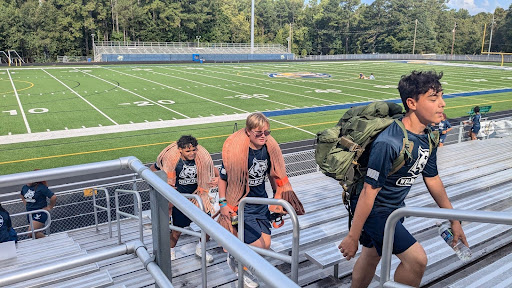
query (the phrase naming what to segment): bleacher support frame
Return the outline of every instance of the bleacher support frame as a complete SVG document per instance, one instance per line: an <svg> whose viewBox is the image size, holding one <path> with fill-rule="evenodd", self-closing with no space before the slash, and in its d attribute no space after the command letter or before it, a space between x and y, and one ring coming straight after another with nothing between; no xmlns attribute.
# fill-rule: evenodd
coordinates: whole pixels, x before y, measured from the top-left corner
<svg viewBox="0 0 512 288"><path fill-rule="evenodd" d="M392 250L396 223L402 218L409 216L423 217L428 218L455 219L462 221L468 221L488 223L512 225L512 216L510 213L487 211L475 211L435 208L406 207L398 209L391 213L386 222L385 226L382 251L381 265L380 286L383 287L403 288L409 286L395 282L390 280L391 262Z"/></svg>

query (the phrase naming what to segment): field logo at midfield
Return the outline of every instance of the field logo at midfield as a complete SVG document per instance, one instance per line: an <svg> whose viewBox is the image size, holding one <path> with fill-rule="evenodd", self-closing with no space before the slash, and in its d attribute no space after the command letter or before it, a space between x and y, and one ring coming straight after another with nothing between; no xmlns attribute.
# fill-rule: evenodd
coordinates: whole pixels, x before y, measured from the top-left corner
<svg viewBox="0 0 512 288"><path fill-rule="evenodd" d="M331 76L330 74L324 73L304 72L286 72L284 73L269 73L268 76L274 78L330 78Z"/></svg>

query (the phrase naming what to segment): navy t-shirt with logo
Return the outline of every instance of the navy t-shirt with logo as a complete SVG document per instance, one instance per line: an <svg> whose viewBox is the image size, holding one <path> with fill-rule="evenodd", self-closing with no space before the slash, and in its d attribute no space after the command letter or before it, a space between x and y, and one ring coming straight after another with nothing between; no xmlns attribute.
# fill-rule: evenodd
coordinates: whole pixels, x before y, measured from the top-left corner
<svg viewBox="0 0 512 288"><path fill-rule="evenodd" d="M418 176L433 177L438 175L437 166L437 148L433 148L431 153L429 153L429 142L427 134L417 134L407 131L409 141L413 143L412 159L407 160L405 165L395 173L388 176L392 168L393 161L398 157L403 145L403 132L397 123L394 122L377 136L376 140L372 143L365 182L369 184L374 188L381 188L376 197L374 207L384 207L397 208L405 206L404 200L409 192L413 183Z"/></svg>
<svg viewBox="0 0 512 288"><path fill-rule="evenodd" d="M269 198L265 189L265 176L269 173L271 166L270 157L266 146L265 144L262 148L257 150L249 148L248 162L249 188L250 189L247 197ZM268 205L245 204L245 213L255 214L268 211ZM222 164L220 171L220 178L227 181L228 176Z"/></svg>
<svg viewBox="0 0 512 288"><path fill-rule="evenodd" d="M176 173L176 189L181 193L185 193L190 194L197 190L198 185L197 184L197 168L195 160L185 160L181 159L177 164L175 169Z"/></svg>
<svg viewBox="0 0 512 288"><path fill-rule="evenodd" d="M32 186L25 185L22 187L21 194L24 198L26 202L26 210L31 211L41 209L47 206L47 202L46 198L50 198L55 194L45 185L40 183Z"/></svg>
<svg viewBox="0 0 512 288"><path fill-rule="evenodd" d="M177 164L175 169L176 175L176 181L175 185L177 191L181 193L191 194L198 188L197 181L197 168L195 160L186 160L180 159ZM157 170L161 170L162 163L155 163L154 167L155 166Z"/></svg>

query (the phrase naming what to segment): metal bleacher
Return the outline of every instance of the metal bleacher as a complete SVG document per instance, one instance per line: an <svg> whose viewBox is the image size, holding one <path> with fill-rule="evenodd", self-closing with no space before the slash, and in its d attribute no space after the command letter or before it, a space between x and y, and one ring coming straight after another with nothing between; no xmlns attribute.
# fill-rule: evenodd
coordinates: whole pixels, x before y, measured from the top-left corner
<svg viewBox="0 0 512 288"><path fill-rule="evenodd" d="M243 43L231 43L177 42L130 42L108 41L95 42L95 55L110 54L198 54L251 54L251 48L249 44ZM283 54L288 53L285 46L278 44L269 44L255 43L253 52L256 54Z"/></svg>
<svg viewBox="0 0 512 288"><path fill-rule="evenodd" d="M342 203L339 183L318 172L314 172L290 177L291 182L306 211L305 215L299 217L300 230L299 285L303 287L349 287L354 260L348 261L343 259L336 247L347 233L347 213ZM474 255L469 263L462 263L438 235L435 223L438 219L410 217L404 223L423 246L428 255L429 263L421 284L433 287L511 287L512 277L509 273L511 258L509 254L512 237L512 226L471 222L463 222L463 227ZM512 146L512 137L466 142L444 146L438 150L438 169L455 209L512 212ZM38 266L60 259L90 253L118 245L116 237L110 238L107 224L100 224L98 233L94 226L63 232L55 233L48 237L36 240L23 240L18 243L17 258L0 263L1 271L11 271ZM95 263L18 283L11 287L51 286L57 287L154 287L155 281L134 254L115 257ZM173 287L201 287L201 261L195 254L196 237L182 234L176 250L177 259L172 262ZM226 255L216 241L212 240L207 243L207 249L214 259L207 267L208 287L235 287L237 278L226 264ZM272 250L282 253L291 252L292 222L286 216L284 227L272 230ZM406 200L407 207L437 207L420 179L416 180ZM122 241L139 240L138 220L121 220ZM144 216L143 223L144 242L148 251L153 251L151 220ZM266 257L264 258L290 277L290 264ZM312 150L300 153L301 162L314 161ZM379 265L371 286L377 287L381 270ZM395 257L392 262L392 273L398 263ZM34 250L34 246L39 244L46 248ZM117 226L112 224L113 234L117 233ZM196 231L200 228L193 224L190 228ZM337 270L333 274L334 264Z"/></svg>

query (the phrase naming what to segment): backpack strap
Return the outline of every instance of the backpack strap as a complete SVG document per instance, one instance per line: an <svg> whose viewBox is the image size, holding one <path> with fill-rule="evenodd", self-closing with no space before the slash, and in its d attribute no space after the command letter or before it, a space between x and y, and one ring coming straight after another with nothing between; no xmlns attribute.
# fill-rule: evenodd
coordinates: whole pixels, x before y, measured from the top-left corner
<svg viewBox="0 0 512 288"><path fill-rule="evenodd" d="M398 119L395 119L395 124L396 122L403 132L404 135L403 140L403 145L398 157L393 161L392 168L388 176L393 174L397 172L400 168L402 168L408 159L412 159L412 151L414 143L409 142L408 138L407 131L402 121ZM430 144L430 139L429 142Z"/></svg>

